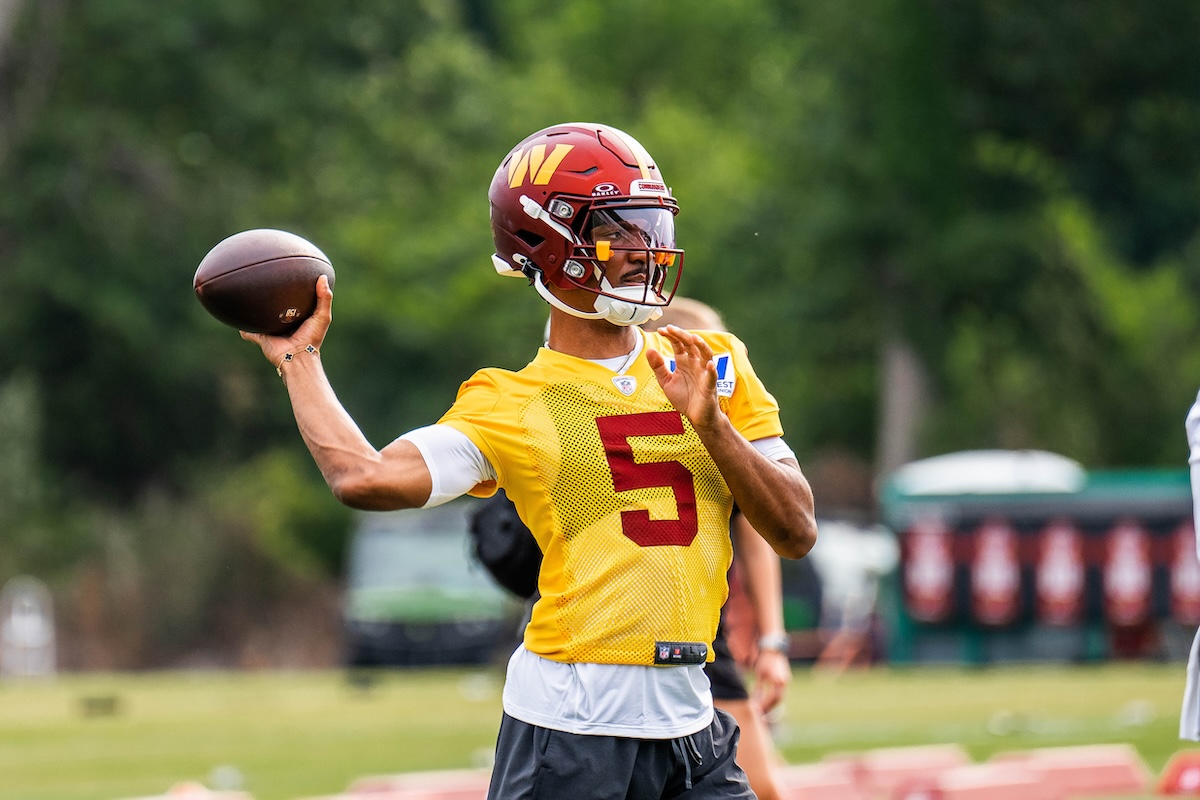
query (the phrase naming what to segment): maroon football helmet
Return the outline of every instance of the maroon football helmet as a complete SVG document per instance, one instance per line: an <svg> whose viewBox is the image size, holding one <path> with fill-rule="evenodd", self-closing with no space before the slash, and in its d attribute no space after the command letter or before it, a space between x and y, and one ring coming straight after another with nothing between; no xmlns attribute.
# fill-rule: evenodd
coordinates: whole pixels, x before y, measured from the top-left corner
<svg viewBox="0 0 1200 800"><path fill-rule="evenodd" d="M658 317L675 293L682 270L683 251L675 247L674 217L679 207L647 151L628 134L603 124L565 123L534 133L515 147L502 162L489 188L493 238L496 250L492 260L499 274L526 277L550 304L581 318L607 319L617 325L636 325ZM616 254L645 264L644 285L611 286L605 277L604 264ZM565 304L549 292L547 284L564 289L582 289L595 294L594 311L581 311Z"/></svg>

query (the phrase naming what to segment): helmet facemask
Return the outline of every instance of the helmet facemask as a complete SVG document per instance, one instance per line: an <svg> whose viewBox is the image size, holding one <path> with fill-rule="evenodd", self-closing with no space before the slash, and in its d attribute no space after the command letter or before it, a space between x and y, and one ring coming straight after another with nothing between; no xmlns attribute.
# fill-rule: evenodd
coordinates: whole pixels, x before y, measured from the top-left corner
<svg viewBox="0 0 1200 800"><path fill-rule="evenodd" d="M593 306L596 312L588 312L551 302L571 314L585 318L602 318L616 325L639 325L659 317L677 289L682 268L683 251L675 247L674 226L674 208L665 204L646 205L643 197L639 205L630 204L630 198L597 202L590 198L583 200L584 210L575 216L580 222L570 226L571 240L568 259L560 271L559 287L586 291L596 295ZM554 214L565 216L574 209L569 199L556 199L546 205ZM540 279L535 281L544 298L547 294ZM555 228L565 237L568 227L563 225Z"/></svg>

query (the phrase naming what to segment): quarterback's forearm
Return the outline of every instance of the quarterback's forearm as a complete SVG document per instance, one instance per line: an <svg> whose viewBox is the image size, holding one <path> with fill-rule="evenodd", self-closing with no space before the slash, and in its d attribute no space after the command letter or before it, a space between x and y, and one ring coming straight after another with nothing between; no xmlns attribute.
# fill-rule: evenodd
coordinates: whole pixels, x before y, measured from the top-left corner
<svg viewBox="0 0 1200 800"><path fill-rule="evenodd" d="M817 539L812 490L795 460L773 461L757 451L753 445L734 429L728 418L720 413L710 426L695 429L723 475L739 508L749 522L781 557L800 558L807 554Z"/></svg>
<svg viewBox="0 0 1200 800"><path fill-rule="evenodd" d="M423 459L415 446L408 442L397 441L380 451L370 444L338 399L325 374L318 358L300 358L282 365L282 372L300 434L333 494L345 505L366 510L388 510L423 506L429 497L433 483Z"/></svg>

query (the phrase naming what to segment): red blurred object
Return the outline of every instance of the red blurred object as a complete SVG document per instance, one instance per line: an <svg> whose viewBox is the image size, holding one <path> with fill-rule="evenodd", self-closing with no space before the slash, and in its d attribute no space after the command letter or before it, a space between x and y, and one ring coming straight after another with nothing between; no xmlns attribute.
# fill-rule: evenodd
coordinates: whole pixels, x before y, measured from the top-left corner
<svg viewBox="0 0 1200 800"><path fill-rule="evenodd" d="M1200 625L1200 562L1197 558L1195 529L1193 521L1187 520L1179 525L1172 535L1172 547L1170 570L1170 602L1172 615L1177 622L1190 626Z"/></svg>
<svg viewBox="0 0 1200 800"><path fill-rule="evenodd" d="M1036 571L1037 616L1045 625L1068 626L1078 623L1082 616L1086 569L1082 534L1074 524L1065 520L1054 520L1041 532Z"/></svg>
<svg viewBox="0 0 1200 800"><path fill-rule="evenodd" d="M913 618L920 622L931 623L943 621L951 610L955 567L952 549L953 535L950 529L939 520L924 520L914 524L903 539L904 548L907 552L904 569L904 579L908 610Z"/></svg>
<svg viewBox="0 0 1200 800"><path fill-rule="evenodd" d="M1019 609L1019 595L1021 579L1016 529L1003 520L991 519L983 524L975 534L974 555L971 567L971 590L973 609L976 620L984 625L999 626L1010 624L1015 618Z"/></svg>
<svg viewBox="0 0 1200 800"><path fill-rule="evenodd" d="M1176 753L1169 759L1160 775L1155 787L1156 794L1172 796L1200 796L1200 750L1189 750Z"/></svg>
<svg viewBox="0 0 1200 800"><path fill-rule="evenodd" d="M1149 771L1136 750L1128 743L1044 748L996 754L986 763L999 766L1015 766L1039 775L1043 785L1057 792L1059 797L1065 798L1139 794L1147 791L1150 781Z"/></svg>
<svg viewBox="0 0 1200 800"><path fill-rule="evenodd" d="M1108 620L1115 626L1135 627L1145 623L1149 617L1152 579L1149 535L1143 526L1134 520L1125 519L1118 522L1108 533L1104 572L1104 596Z"/></svg>

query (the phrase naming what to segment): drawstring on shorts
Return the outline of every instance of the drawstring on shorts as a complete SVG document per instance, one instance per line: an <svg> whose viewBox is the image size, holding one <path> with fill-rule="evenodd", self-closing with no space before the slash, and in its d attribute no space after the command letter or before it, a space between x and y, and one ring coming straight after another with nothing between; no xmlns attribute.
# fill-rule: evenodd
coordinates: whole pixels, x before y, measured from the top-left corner
<svg viewBox="0 0 1200 800"><path fill-rule="evenodd" d="M704 761L698 747L693 739L693 735L672 739L672 749L678 760L683 764L685 772L685 789L689 790L693 788L692 779L692 761L699 765Z"/></svg>

